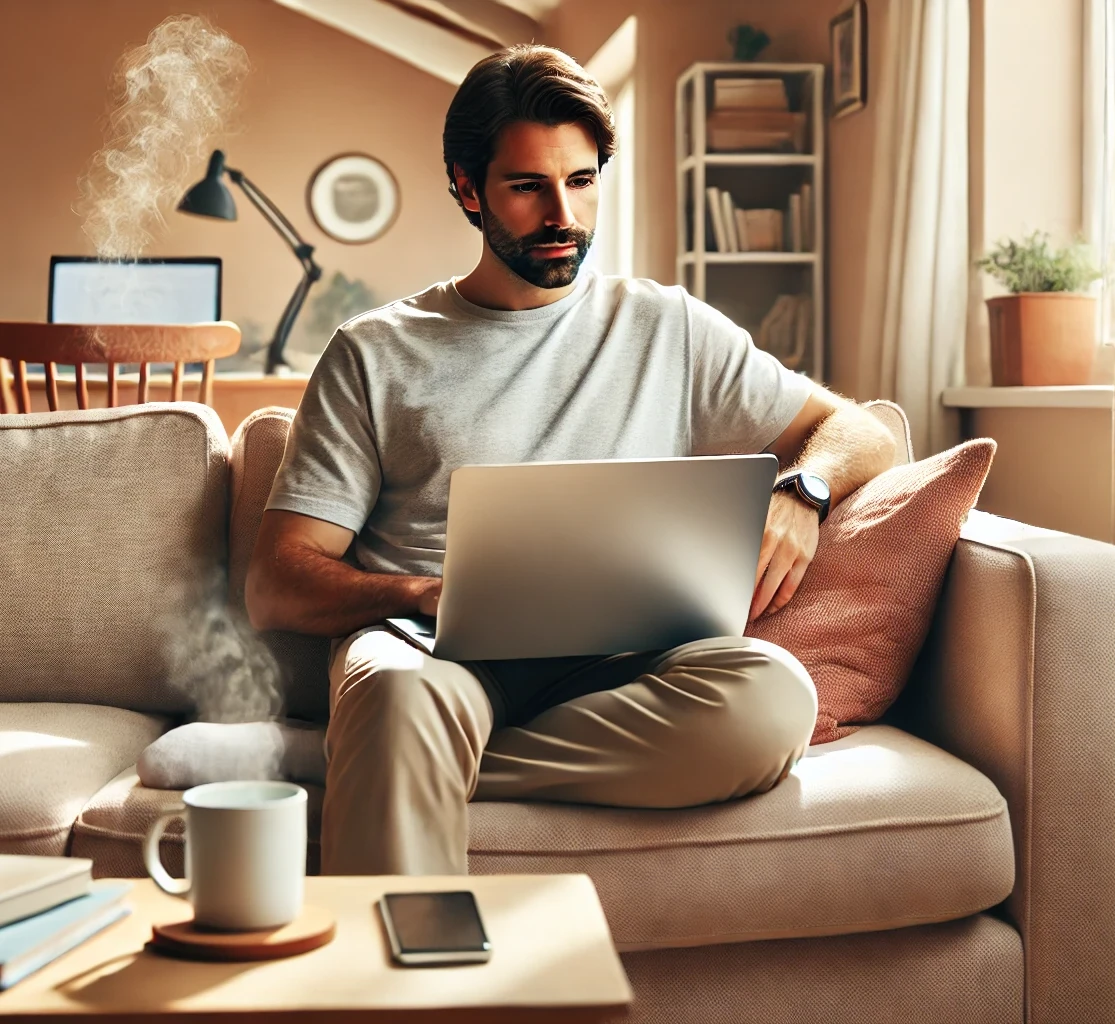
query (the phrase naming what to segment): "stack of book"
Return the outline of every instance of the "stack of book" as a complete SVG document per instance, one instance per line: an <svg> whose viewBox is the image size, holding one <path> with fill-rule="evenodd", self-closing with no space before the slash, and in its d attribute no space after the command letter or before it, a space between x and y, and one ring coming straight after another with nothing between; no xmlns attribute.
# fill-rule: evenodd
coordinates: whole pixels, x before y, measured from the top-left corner
<svg viewBox="0 0 1115 1024"><path fill-rule="evenodd" d="M784 80L780 78L718 78L714 80L713 109L707 120L707 145L710 152L752 151L805 152L806 114L790 111Z"/></svg>
<svg viewBox="0 0 1115 1024"><path fill-rule="evenodd" d="M786 212L775 209L746 209L738 207L730 192L711 185L706 190L707 205L711 227L712 251L727 252L770 251L813 252L813 203L812 186L807 183L802 185L799 191L790 195Z"/></svg>
<svg viewBox="0 0 1115 1024"><path fill-rule="evenodd" d="M75 947L131 911L123 900L132 887L128 882L91 881L92 861L78 858L14 855L0 854L0 991L5 990Z"/></svg>

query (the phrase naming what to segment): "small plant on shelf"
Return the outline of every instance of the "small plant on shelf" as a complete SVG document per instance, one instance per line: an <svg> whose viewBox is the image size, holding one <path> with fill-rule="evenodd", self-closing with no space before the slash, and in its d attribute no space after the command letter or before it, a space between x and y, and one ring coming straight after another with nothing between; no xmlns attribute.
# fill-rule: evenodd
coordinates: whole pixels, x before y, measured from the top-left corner
<svg viewBox="0 0 1115 1024"><path fill-rule="evenodd" d="M1012 293L1081 292L1103 275L1093 262L1088 247L1079 240L1061 248L1051 248L1048 233L1035 231L1018 242L1009 239L1001 242L977 262L977 266L1009 289Z"/></svg>
<svg viewBox="0 0 1115 1024"><path fill-rule="evenodd" d="M987 300L991 348L992 380L995 385L1017 386L1021 385L1050 386L1089 384L1096 350L1096 297L1080 293L1103 275L1093 261L1088 247L1078 240L1058 249L1052 246L1047 232L1034 231L1020 241L1004 240L975 263L1012 293Z"/></svg>

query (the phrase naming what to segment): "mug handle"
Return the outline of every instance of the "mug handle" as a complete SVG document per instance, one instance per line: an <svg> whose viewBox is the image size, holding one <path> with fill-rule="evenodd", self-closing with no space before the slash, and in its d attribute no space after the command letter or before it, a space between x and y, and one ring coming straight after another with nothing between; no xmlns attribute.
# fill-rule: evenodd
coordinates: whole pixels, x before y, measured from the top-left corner
<svg viewBox="0 0 1115 1024"><path fill-rule="evenodd" d="M187 899L192 884L188 878L176 879L169 875L161 861L159 844L167 824L173 818L183 816L187 808L181 804L170 808L160 814L150 827L144 841L143 856L145 868L158 887L168 894Z"/></svg>

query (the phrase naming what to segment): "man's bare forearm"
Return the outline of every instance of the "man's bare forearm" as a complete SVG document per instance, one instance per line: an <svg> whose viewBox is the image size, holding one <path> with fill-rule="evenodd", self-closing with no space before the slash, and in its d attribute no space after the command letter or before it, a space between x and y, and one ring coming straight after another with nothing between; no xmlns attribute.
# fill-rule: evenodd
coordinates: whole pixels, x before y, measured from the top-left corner
<svg viewBox="0 0 1115 1024"><path fill-rule="evenodd" d="M287 545L280 550L263 571L249 577L249 608L253 623L258 629L278 629L329 637L343 636L390 617L416 614L421 596L441 583L438 578L366 573L336 559L307 547Z"/></svg>
<svg viewBox="0 0 1115 1024"><path fill-rule="evenodd" d="M891 433L870 413L850 403L842 406L820 421L791 463L783 469L805 470L821 476L829 485L833 505L894 464L895 443Z"/></svg>

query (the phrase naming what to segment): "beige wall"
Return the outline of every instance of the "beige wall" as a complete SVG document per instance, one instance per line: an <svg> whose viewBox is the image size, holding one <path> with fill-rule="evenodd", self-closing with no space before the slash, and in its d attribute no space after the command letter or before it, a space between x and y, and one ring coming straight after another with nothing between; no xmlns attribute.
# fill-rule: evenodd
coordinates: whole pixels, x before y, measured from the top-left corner
<svg viewBox="0 0 1115 1024"><path fill-rule="evenodd" d="M745 22L767 31L773 40L762 56L763 60L829 63L828 21L846 5L846 0L698 0L566 0L547 24L546 40L585 62L629 14L638 17L636 73L636 273L671 283L676 275L674 118L675 84L678 75L694 62L731 59L728 29ZM873 153L875 110L870 101L866 111L826 124L828 136L828 380L835 388L852 394L858 357L858 327L863 294L866 221ZM869 6L869 67L878 66L884 22L890 0L872 0Z"/></svg>
<svg viewBox="0 0 1115 1024"><path fill-rule="evenodd" d="M112 66L127 47L140 43L166 15L205 13L247 50L254 67L245 87L239 135L215 140L226 148L230 165L240 168L272 198L314 247L328 277L335 269L364 280L379 301L389 301L472 267L479 240L448 195L440 153L441 128L453 87L352 38L266 0L18 0L0 3L0 135L4 143L0 213L5 243L0 249L0 319L44 319L50 255L91 252L72 209L78 178L101 143L98 122L107 109ZM148 255L217 255L225 259L225 316L239 322L256 321L271 330L300 275L297 262L279 237L237 190L239 221L233 224L169 214L167 235L149 250ZM382 159L400 182L402 205L398 221L380 240L351 247L331 241L314 226L306 206L305 189L314 170L330 156L355 149Z"/></svg>

